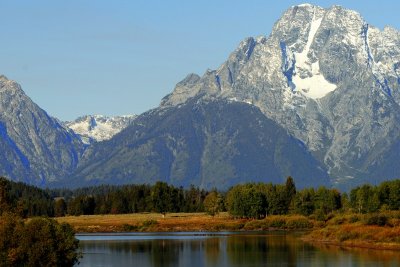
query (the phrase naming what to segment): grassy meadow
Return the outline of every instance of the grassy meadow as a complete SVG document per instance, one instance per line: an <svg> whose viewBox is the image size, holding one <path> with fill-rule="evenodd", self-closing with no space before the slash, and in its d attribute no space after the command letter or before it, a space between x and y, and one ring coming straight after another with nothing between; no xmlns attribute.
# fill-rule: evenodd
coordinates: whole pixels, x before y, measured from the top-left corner
<svg viewBox="0 0 400 267"><path fill-rule="evenodd" d="M170 232L177 231L181 232L196 231L258 231L281 230L291 231L300 230L305 231L303 240L313 243L320 243L351 247L359 247L379 249L391 249L400 250L400 212L389 211L384 213L366 214L333 214L323 220L318 219L313 216L291 215L272 215L260 220L252 219L236 219L224 211L213 217L204 213L167 213L164 218L160 213L143 213L112 215L88 215L60 217L56 221L68 223L79 233L122 232Z"/></svg>
<svg viewBox="0 0 400 267"><path fill-rule="evenodd" d="M137 213L133 214L105 215L88 215L59 217L56 221L68 223L74 227L75 231L80 232L147 232L158 231L162 232L181 231L208 231L231 230L240 230L248 220L244 219L233 219L226 213L221 213L213 217L202 213L167 213L164 217L159 213Z"/></svg>

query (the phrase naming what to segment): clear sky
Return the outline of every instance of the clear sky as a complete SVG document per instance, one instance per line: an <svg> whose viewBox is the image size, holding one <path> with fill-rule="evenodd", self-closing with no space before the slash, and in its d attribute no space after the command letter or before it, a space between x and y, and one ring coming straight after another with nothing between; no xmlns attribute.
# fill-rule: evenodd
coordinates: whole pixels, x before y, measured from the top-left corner
<svg viewBox="0 0 400 267"><path fill-rule="evenodd" d="M123 0L70 0L66 1L42 0L2 0L0 7L0 73L20 83L25 91L34 101L51 115L63 120L71 120L81 115L90 114L118 115L129 114L139 114L158 105L162 97L171 92L176 83L192 72L202 75L207 68L216 69L236 47L241 40L249 36L268 35L274 23L288 7L305 2L327 7L336 4L358 11L369 23L382 29L387 24L400 30L400 2L385 0L363 1L290 1L216 0L191 1L163 0L157 1Z"/></svg>

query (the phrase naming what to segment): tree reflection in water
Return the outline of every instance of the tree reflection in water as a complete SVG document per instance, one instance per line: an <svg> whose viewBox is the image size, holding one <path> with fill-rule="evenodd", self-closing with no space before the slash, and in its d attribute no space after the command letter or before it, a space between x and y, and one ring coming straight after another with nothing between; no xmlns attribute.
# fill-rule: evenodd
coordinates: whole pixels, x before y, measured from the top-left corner
<svg viewBox="0 0 400 267"><path fill-rule="evenodd" d="M217 266L219 267L244 266L288 266L292 267L299 266L400 266L400 255L394 251L374 251L362 249L345 249L333 246L317 246L302 242L298 237L298 234L290 233L274 232L264 233L252 232L250 233L230 233L222 234L218 233L178 234L161 234L132 236L126 240L100 240L94 241L86 240L80 241L85 255L79 266L130 266L149 267L153 266L182 267Z"/></svg>

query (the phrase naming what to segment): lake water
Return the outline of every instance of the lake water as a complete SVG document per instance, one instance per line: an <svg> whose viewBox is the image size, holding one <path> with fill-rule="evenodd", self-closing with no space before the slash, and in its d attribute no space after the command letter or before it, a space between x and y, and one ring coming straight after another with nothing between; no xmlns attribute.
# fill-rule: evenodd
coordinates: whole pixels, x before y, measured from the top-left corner
<svg viewBox="0 0 400 267"><path fill-rule="evenodd" d="M77 235L81 245L83 253L79 266L89 266L93 267L108 266L129 266L150 267L154 266L187 267L213 266L220 267L297 266L317 267L324 266L369 266L373 267L380 266L400 266L400 252L362 249L351 249L334 246L314 245L299 240L300 233L268 232L248 232L232 233L228 232L216 233L154 233Z"/></svg>

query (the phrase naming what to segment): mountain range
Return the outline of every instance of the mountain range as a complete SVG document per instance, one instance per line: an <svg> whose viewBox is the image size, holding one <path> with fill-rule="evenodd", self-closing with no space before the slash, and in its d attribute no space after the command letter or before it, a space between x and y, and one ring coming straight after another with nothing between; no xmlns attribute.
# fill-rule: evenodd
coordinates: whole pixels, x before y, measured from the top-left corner
<svg viewBox="0 0 400 267"><path fill-rule="evenodd" d="M306 4L289 7L275 24L269 36L247 37L217 70L207 70L204 75L190 74L177 84L173 92L162 99L160 106L136 117L105 118L98 116L83 117L74 122L62 124L42 110L25 95L19 85L1 76L0 81L0 126L2 154L0 160L0 171L13 180L23 180L34 184L79 186L93 184L153 183L158 180L184 186L195 185L204 188L216 187L222 189L244 181L281 182L289 175L293 176L299 187L325 185L345 188L366 182L375 183L400 177L397 166L400 162L400 32L390 26L380 30L368 24L357 12L338 6L327 8Z"/></svg>

